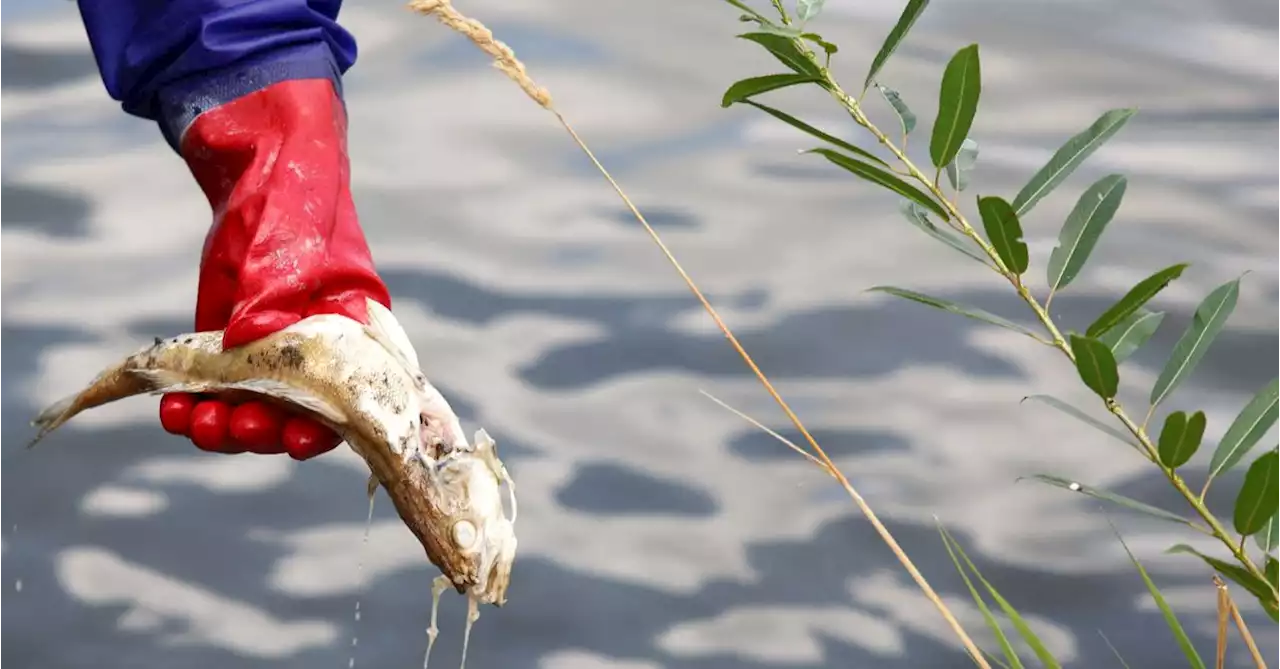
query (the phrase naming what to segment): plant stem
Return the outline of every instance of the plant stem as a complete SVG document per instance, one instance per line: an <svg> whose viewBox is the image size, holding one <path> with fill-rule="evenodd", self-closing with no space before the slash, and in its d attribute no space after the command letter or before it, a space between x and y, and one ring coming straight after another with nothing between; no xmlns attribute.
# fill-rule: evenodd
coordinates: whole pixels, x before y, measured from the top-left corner
<svg viewBox="0 0 1280 669"><path fill-rule="evenodd" d="M1226 589L1225 582L1215 573L1212 578L1217 592L1217 619L1215 665L1215 669L1224 669L1225 660L1228 643L1228 625L1232 603Z"/></svg>
<svg viewBox="0 0 1280 669"><path fill-rule="evenodd" d="M763 25L770 23L767 18L766 18L756 10L747 5L740 0L725 0L729 4L744 12L744 14L754 19Z"/></svg>
<svg viewBox="0 0 1280 669"><path fill-rule="evenodd" d="M1247 554L1243 540L1238 544L1232 540L1232 536L1205 504L1174 469L1159 465L1160 469L1176 490L1209 526L1215 537L1225 545L1235 559L1248 571L1261 582L1268 584L1273 596L1277 596L1277 590ZM1113 401L1108 404L1108 408L1139 441L1145 450L1154 455L1156 451L1156 447L1147 433L1128 416L1117 402Z"/></svg>
<svg viewBox="0 0 1280 669"><path fill-rule="evenodd" d="M783 25L791 25L791 20L781 0L772 0L772 5L779 14Z"/></svg>
<svg viewBox="0 0 1280 669"><path fill-rule="evenodd" d="M991 669L982 652L875 513L823 449L745 349L659 235L567 120L552 103L549 93L534 83L509 47L496 40L483 24L462 14L452 7L449 0L414 0L410 7L424 14L434 14L444 25L461 34L494 59L500 70L519 85L539 105L553 114L561 126L604 178L675 270L770 396L775 401L812 448L824 470L836 479L925 595L938 610L976 664L982 669ZM766 24L765 19L739 0L728 1ZM773 0L785 23L789 21L780 0ZM802 45L810 59L812 54Z"/></svg>
<svg viewBox="0 0 1280 669"><path fill-rule="evenodd" d="M815 452L823 468L836 479L925 595L935 606L969 653L976 664L983 669L991 669L981 651L968 635L938 594L933 589L874 511L830 458L759 367L693 280L687 273L655 230L568 122L559 112L552 109L559 122L606 180L682 279L750 370Z"/></svg>
<svg viewBox="0 0 1280 669"><path fill-rule="evenodd" d="M1051 345L1058 349L1074 364L1076 356L1047 310L1024 285L1017 274L1009 270L995 250L969 222L957 205L948 199L935 180L925 175L898 146L867 117L858 101L844 91L827 69L822 69L825 87L861 127L869 132L900 161L910 175L927 188L952 219L954 227L978 245L994 264L994 269L1010 283L1052 338ZM1139 442L1148 458L1158 465L1172 485L1209 527L1213 534L1248 572L1265 583L1270 584L1263 573L1204 503L1202 498L1190 489L1176 471L1160 464L1156 447L1143 426L1136 425L1128 416L1118 401L1113 398L1106 401L1107 408ZM798 47L816 64L814 54L801 39L793 39ZM1273 595L1280 599L1275 586L1270 586Z"/></svg>
<svg viewBox="0 0 1280 669"><path fill-rule="evenodd" d="M957 205L947 198L938 185L921 171L900 148L895 145L864 113L858 103L839 86L827 72L826 81L833 97L843 105L859 125L867 130L901 162L913 178L925 185L947 211L956 229L975 242L992 261L997 272L1007 280L1030 307L1052 338L1052 345L1060 349L1074 362L1074 355L1056 325L1014 273L1009 270L992 246L984 239L968 221Z"/></svg>

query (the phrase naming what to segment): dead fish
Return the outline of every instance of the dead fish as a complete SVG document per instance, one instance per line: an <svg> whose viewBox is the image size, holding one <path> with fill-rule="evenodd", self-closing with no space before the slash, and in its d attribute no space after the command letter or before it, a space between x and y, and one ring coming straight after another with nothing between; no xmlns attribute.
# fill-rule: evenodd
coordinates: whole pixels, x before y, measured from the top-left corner
<svg viewBox="0 0 1280 669"><path fill-rule="evenodd" d="M404 522L423 546L430 561L443 572L434 591L433 614L440 590L450 586L469 597L468 632L481 604L504 605L517 545L513 524L516 516L514 483L498 456L494 442L483 429L476 432L473 444L465 439L458 419L443 396L427 381L407 335L387 307L369 300L370 326L340 315L315 315L257 342L223 352L221 331L193 333L156 341L99 374L87 388L48 407L31 422L39 430L31 446L84 410L145 393L248 393L306 410L339 434L370 467L370 495L381 484ZM508 519L501 490L505 483L511 514Z"/></svg>

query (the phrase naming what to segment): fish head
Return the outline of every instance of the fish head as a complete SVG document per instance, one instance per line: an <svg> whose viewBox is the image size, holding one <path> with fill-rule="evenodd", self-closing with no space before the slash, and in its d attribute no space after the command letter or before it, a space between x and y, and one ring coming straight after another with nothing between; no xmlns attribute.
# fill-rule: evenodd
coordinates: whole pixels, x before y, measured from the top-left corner
<svg viewBox="0 0 1280 669"><path fill-rule="evenodd" d="M390 449L406 464L416 461L422 468L414 474L414 492L425 492L425 501L432 510L420 517L422 526L414 530L424 541L432 561L460 591L464 591L476 602L503 605L517 546L513 525L516 505L513 481L498 457L493 439L483 430L476 431L474 442L468 442L456 415L445 398L425 377L411 341L389 309L373 300L367 300L369 323L364 331L386 351L395 367L411 377L418 417L410 422L410 433L397 432ZM506 484L512 517L507 518L502 488ZM404 424L398 415L388 430ZM402 499L396 502L410 508L416 504ZM411 415L415 408L411 402L405 407Z"/></svg>
<svg viewBox="0 0 1280 669"><path fill-rule="evenodd" d="M480 602L500 606L505 602L517 546L514 524L517 513L514 483L496 452L496 444L484 430L477 430L473 444L464 449L455 449L447 453L436 463L433 481L438 487L437 494L451 501L447 521L452 548L462 557L469 573L464 578L467 594ZM507 513L504 497L509 501L510 518ZM446 573L458 582L458 575Z"/></svg>

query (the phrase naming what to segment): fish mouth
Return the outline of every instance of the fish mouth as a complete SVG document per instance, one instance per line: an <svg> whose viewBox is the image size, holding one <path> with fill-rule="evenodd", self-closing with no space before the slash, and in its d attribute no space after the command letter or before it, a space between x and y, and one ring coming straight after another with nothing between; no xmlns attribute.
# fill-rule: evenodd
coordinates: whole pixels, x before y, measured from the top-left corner
<svg viewBox="0 0 1280 669"><path fill-rule="evenodd" d="M485 492L480 497L490 498L485 506L489 512L485 524L485 551L480 560L481 581L471 588L470 593L482 602L501 607L505 603L518 541L513 527L519 513L514 482L509 472L498 456L495 442L484 429L476 430L473 441L474 455L484 467L483 473L477 472L484 482ZM510 508L510 517L500 494L505 484L507 504Z"/></svg>
<svg viewBox="0 0 1280 669"><path fill-rule="evenodd" d="M510 583L515 549L517 542L513 533L504 543L483 580L469 589L469 594L481 602L499 607L503 606L506 602L506 593Z"/></svg>
<svg viewBox="0 0 1280 669"><path fill-rule="evenodd" d="M494 441L482 430L477 430L473 443L447 453L436 463L422 462L427 469L425 483L434 489L433 493L456 510L448 516L447 551L462 559L453 570L442 567L457 589L480 603L502 606L505 602L518 542L513 527L517 511L514 484L508 471L497 456ZM512 510L509 518L507 504Z"/></svg>

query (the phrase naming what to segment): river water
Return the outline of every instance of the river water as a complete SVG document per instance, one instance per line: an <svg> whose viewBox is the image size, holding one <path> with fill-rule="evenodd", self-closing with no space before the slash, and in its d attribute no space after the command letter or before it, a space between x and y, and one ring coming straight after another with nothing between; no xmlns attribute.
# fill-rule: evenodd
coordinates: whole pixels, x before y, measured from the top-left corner
<svg viewBox="0 0 1280 669"><path fill-rule="evenodd" d="M494 434L520 486L520 552L508 607L483 611L468 666L497 668L970 667L954 639L862 517L829 479L698 392L704 389L790 436L795 435L613 194L556 124L460 38L392 3L349 3L342 20L360 39L361 58L347 78L354 190L374 253L427 370L470 428ZM983 627L936 534L941 520L1070 667L1119 667L1100 631L1135 668L1185 665L1108 523L1110 519L1155 576L1206 658L1212 656L1214 589L1198 561L1162 552L1179 541L1213 549L1180 529L1017 478L1044 471L1182 511L1157 473L1117 442L1022 396L1044 392L1099 410L1060 357L1012 333L864 291L875 284L900 284L1025 320L1006 285L897 218L895 199L799 150L810 140L751 109L718 107L721 91L737 78L776 71L767 55L738 39L735 11L720 2L460 2L510 44L652 220L773 379L969 628ZM210 456L164 434L154 420L154 399L138 399L90 412L31 452L23 450L32 413L149 338L188 330L208 205L153 126L125 116L102 90L72 2L10 2L4 40L3 317L3 657L18 667L345 667L354 650L356 667L412 667L421 661L432 571L383 498L364 555L362 463L344 449L302 465L282 457ZM973 134L982 147L971 193L1012 195L1061 142L1111 107L1139 106L1139 116L1024 221L1037 287L1061 222L1085 186L1112 171L1129 175L1126 200L1084 273L1052 306L1061 322L1079 329L1141 277L1180 260L1193 265L1157 299L1167 319L1151 344L1123 366L1124 398L1139 414L1165 357L1204 294L1248 269L1230 327L1166 409L1206 410L1210 444L1277 368L1277 6L1264 0L1086 2L936 1L883 73L930 127L943 64L958 47L980 41L984 90ZM840 45L837 76L854 85L899 11L899 3L833 0L815 27ZM775 95L776 105L865 143L820 94L792 90ZM457 662L464 611L458 597L447 598L434 667ZM1277 628L1237 591L1264 653L1276 656ZM1210 504L1228 518L1239 473L1216 484ZM1202 481L1208 446L1186 474ZM1248 666L1237 642L1229 666ZM911 153L927 163L923 133Z"/></svg>

